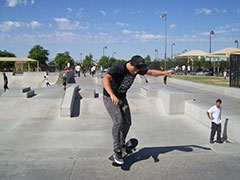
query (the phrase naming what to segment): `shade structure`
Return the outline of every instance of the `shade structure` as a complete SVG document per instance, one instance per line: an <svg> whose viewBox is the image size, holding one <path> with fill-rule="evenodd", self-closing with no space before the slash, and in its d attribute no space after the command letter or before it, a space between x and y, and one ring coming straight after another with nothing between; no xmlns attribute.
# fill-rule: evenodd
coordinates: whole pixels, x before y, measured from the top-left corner
<svg viewBox="0 0 240 180"><path fill-rule="evenodd" d="M15 57L0 57L0 61L8 61L23 62L37 62L39 61L29 58Z"/></svg>
<svg viewBox="0 0 240 180"><path fill-rule="evenodd" d="M224 49L211 53L214 55L223 55L228 57L232 54L236 53L240 53L240 49L239 48L229 47L228 48L224 48Z"/></svg>
<svg viewBox="0 0 240 180"><path fill-rule="evenodd" d="M217 57L213 55L203 51L199 50L192 50L190 51L189 51L185 53L175 56L175 58L188 57L197 57L201 56L206 57Z"/></svg>

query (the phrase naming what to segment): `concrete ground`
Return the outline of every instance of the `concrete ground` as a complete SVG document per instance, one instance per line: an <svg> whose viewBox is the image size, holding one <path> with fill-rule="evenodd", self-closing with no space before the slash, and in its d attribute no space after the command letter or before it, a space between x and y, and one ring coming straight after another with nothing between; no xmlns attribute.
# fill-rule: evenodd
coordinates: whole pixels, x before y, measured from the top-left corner
<svg viewBox="0 0 240 180"><path fill-rule="evenodd" d="M191 118L183 114L177 115L169 115L165 113L162 106L156 98L148 98L141 96L139 87L146 86L146 83L140 83L136 82L130 90L128 96L129 103L132 111L132 126L129 133L128 138L136 137L139 141L137 151L126 159L126 163L121 167L114 167L108 159L112 152L112 148L111 127L112 123L110 117L103 109L101 92L102 94L102 89L100 81L91 80L87 81L81 78L75 78L81 89L96 89L100 96L99 98L88 100L89 106L94 109L91 113L84 113L73 118L60 118L59 108L64 93L62 86L58 85L48 88L36 88L36 95L32 98L28 99L20 97L0 97L0 179L17 180L38 180L47 179L51 180L104 179L185 179L189 180L200 179L239 179L240 173L240 144L233 141L229 143L217 144L209 144L209 137L210 129ZM197 99L210 104L216 99L203 90L192 89L192 91ZM149 79L147 86L155 88L164 88L162 81L158 81ZM171 84L172 87L186 90L190 89L177 85ZM231 98L225 97L223 102L231 104ZM233 113L239 113L234 110Z"/></svg>

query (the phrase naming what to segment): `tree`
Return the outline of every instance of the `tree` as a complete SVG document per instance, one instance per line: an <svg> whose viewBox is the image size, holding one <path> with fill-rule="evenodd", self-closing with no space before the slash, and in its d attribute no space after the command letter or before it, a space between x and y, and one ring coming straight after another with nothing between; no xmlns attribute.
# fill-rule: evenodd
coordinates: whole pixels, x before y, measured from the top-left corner
<svg viewBox="0 0 240 180"><path fill-rule="evenodd" d="M39 45L35 45L29 52L28 58L34 59L39 61L39 63L46 65L46 61L48 60L49 51L45 49L41 46Z"/></svg>
<svg viewBox="0 0 240 180"><path fill-rule="evenodd" d="M146 63L150 63L151 61L151 57L152 56L148 55L144 58L145 62Z"/></svg>
<svg viewBox="0 0 240 180"><path fill-rule="evenodd" d="M90 65L91 66L93 60L93 56L90 52L89 56L86 55L84 60L83 61L83 66L87 69L85 70L89 69Z"/></svg>
<svg viewBox="0 0 240 180"><path fill-rule="evenodd" d="M99 61L99 65L103 67L104 69L109 67L109 58L106 56L102 56L100 60Z"/></svg>
<svg viewBox="0 0 240 180"><path fill-rule="evenodd" d="M109 67L112 67L116 65L117 63L117 59L113 57L112 56L109 60Z"/></svg>
<svg viewBox="0 0 240 180"><path fill-rule="evenodd" d="M68 51L67 51L63 53L57 53L57 54L54 60L56 65L58 66L58 69L63 70L65 66L68 62L72 65L74 64L73 58L70 56Z"/></svg>
<svg viewBox="0 0 240 180"><path fill-rule="evenodd" d="M3 71L5 69L8 71L12 69L14 66L14 62L0 62L0 70ZM0 50L0 57L16 57L15 54L12 53L5 50L3 51Z"/></svg>

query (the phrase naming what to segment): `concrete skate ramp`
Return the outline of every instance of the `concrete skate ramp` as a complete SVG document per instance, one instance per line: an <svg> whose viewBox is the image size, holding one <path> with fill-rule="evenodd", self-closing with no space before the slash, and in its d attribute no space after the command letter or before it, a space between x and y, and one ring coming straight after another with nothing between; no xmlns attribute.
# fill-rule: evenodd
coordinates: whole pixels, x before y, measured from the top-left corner
<svg viewBox="0 0 240 180"><path fill-rule="evenodd" d="M150 98L142 98L138 99L128 98L128 102L130 107L131 113L133 115L141 115L139 114L147 115L151 115L166 114L161 102L160 99L156 98L148 97ZM102 98L91 98L93 99L88 98L84 98L81 100L80 107L80 116L93 116L93 115L97 117L109 117L109 114L108 114L104 105L103 100Z"/></svg>
<svg viewBox="0 0 240 180"><path fill-rule="evenodd" d="M46 87L45 82L42 82L44 78L44 75L46 75L46 72L25 72L22 74L16 74L14 77L12 73L13 72L7 72L8 82L9 89L10 88L16 88L31 87L32 89L35 88ZM51 85L57 84L56 83L59 77L59 73L48 73L48 79ZM3 81L0 81L0 86L3 86ZM1 74L2 76L2 73Z"/></svg>

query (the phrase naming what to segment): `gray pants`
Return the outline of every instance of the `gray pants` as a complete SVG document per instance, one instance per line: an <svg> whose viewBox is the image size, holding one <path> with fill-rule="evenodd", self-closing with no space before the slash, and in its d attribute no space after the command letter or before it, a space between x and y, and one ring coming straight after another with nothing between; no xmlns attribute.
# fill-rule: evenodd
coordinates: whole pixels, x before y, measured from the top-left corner
<svg viewBox="0 0 240 180"><path fill-rule="evenodd" d="M108 112L112 119L113 123L112 130L113 144L113 148L115 152L117 152L121 151L121 147L125 144L125 140L128 132L131 125L131 115L129 106L126 98L122 100L119 100L119 104L117 106L113 104L111 98L106 96L103 97L104 104Z"/></svg>

